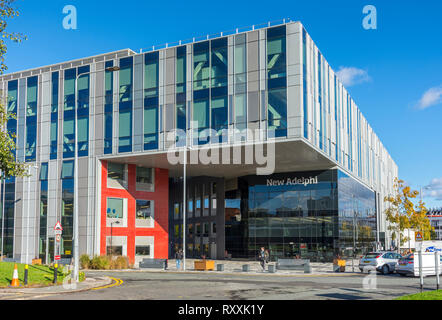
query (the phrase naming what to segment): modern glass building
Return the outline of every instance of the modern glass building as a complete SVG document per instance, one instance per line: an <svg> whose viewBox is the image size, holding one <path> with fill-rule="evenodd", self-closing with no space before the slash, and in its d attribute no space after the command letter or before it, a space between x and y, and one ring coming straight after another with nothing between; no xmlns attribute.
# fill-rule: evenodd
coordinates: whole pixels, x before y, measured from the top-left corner
<svg viewBox="0 0 442 320"><path fill-rule="evenodd" d="M79 252L93 255L113 252L128 256L133 263L144 257L167 258L183 243L183 214L186 220L186 253L191 257L225 258L226 253L234 258L254 258L260 246L269 248L273 257L302 256L317 261L330 261L335 253L362 252L389 242L382 198L391 192L398 168L300 22L289 22L193 40L138 53L128 49L1 76L0 87L8 111L18 116L8 122L8 131L16 134L18 160L36 166L29 178L12 178L5 181L1 194L4 205L1 220L3 252L5 256L23 261L39 257L47 262L53 260L55 239L53 228L58 220L64 228L59 250L63 258L70 259L73 253L74 193L78 192ZM186 213L183 204L183 164L171 161L170 153L180 152L187 143L188 149ZM78 186L74 181L74 156L78 154ZM229 161L213 161L217 150ZM270 172L258 172L270 164L275 168ZM260 159L259 150L267 150Z"/></svg>

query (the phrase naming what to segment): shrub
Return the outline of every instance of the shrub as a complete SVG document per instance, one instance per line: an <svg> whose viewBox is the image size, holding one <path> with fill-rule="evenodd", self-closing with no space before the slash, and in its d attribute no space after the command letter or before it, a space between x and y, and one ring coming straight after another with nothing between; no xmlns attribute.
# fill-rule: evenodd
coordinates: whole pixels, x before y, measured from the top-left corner
<svg viewBox="0 0 442 320"><path fill-rule="evenodd" d="M111 258L111 269L128 269L129 265L129 263L127 257L119 256L117 257Z"/></svg>
<svg viewBox="0 0 442 320"><path fill-rule="evenodd" d="M82 269L87 269L89 268L91 264L91 260L87 254L83 254L82 256L81 254L80 261L80 265Z"/></svg>
<svg viewBox="0 0 442 320"><path fill-rule="evenodd" d="M110 261L108 257L106 256L95 256L91 261L90 265L91 269L100 270L109 270L110 268Z"/></svg>

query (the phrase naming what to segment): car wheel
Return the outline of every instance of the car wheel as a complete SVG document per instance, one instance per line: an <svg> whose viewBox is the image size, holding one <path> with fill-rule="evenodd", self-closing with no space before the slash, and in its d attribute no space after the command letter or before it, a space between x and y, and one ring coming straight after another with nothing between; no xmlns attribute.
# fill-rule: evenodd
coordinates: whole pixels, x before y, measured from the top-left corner
<svg viewBox="0 0 442 320"><path fill-rule="evenodd" d="M388 274L390 270L389 269L388 265L384 265L382 268L382 274L386 275L387 274Z"/></svg>

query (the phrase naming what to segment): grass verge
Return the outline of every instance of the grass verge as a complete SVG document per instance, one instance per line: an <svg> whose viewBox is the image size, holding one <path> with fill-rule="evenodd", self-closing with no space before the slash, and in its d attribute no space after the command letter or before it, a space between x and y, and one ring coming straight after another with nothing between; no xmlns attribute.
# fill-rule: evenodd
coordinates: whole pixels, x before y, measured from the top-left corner
<svg viewBox="0 0 442 320"><path fill-rule="evenodd" d="M442 300L442 290L437 290L439 291L434 290L436 291L430 291L416 294L403 296L396 299L397 300Z"/></svg>
<svg viewBox="0 0 442 320"><path fill-rule="evenodd" d="M28 287L32 287L45 286L52 285L54 273L54 269L52 267L44 266L29 265L28 274ZM0 262L0 288L7 288L10 284L12 280L14 268L14 263ZM24 264L17 264L18 274L20 285L23 286L24 282ZM59 270L57 276L58 284L62 284L65 275Z"/></svg>

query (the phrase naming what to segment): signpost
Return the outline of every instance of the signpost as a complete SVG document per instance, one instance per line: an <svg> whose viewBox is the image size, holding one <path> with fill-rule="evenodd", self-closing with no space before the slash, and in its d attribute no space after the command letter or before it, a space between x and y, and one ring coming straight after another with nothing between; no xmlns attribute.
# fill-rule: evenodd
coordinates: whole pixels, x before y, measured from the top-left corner
<svg viewBox="0 0 442 320"><path fill-rule="evenodd" d="M59 254L60 248L61 237L63 229L59 221L58 221L54 227L55 240L55 245L56 249L54 253L54 260L56 261L60 261L61 259L61 255Z"/></svg>
<svg viewBox="0 0 442 320"><path fill-rule="evenodd" d="M419 267L420 285L420 291L423 292L423 283L424 285L423 276L423 272L422 267L423 269L422 262L422 246L423 236L422 232L418 231L416 231L415 234L415 241L418 242L419 242L418 247L419 247L418 254Z"/></svg>
<svg viewBox="0 0 442 320"><path fill-rule="evenodd" d="M418 242L422 242L423 240L423 236L422 232L415 232L415 241Z"/></svg>

